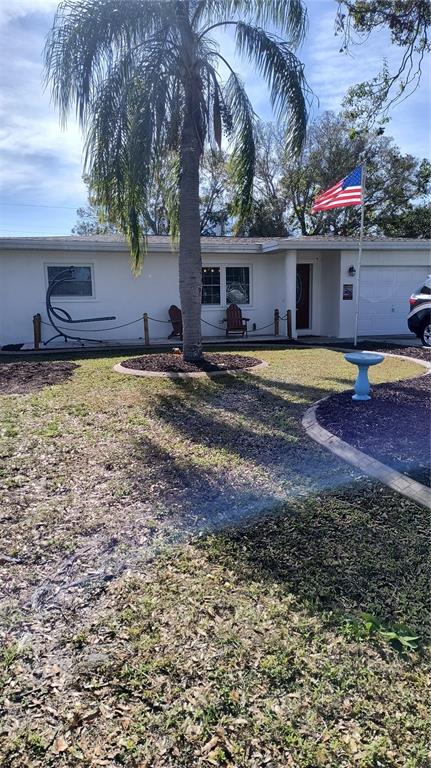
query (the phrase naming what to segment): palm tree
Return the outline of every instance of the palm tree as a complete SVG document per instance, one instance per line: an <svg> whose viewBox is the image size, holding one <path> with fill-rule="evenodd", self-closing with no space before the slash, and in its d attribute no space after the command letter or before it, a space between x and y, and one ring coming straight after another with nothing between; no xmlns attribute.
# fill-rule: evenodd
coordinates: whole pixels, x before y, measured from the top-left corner
<svg viewBox="0 0 431 768"><path fill-rule="evenodd" d="M64 0L59 6L45 48L45 77L64 125L68 115L75 109L85 136L85 169L90 179L92 193L110 221L128 237L134 269L139 269L146 248L142 217L150 192L152 175L162 156L172 156L172 192L168 198L173 237L179 237L179 282L184 332L183 355L189 361L201 358L201 254L199 218L199 182L200 164L205 144L220 148L223 131L231 143L236 192L235 212L239 226L250 212L255 161L255 116L241 79L221 53L213 35L218 28L233 28L237 48L266 80L272 104L278 118L288 123L291 150L299 151L305 135L307 88L301 63L293 52L302 39L306 28L306 12L301 0ZM262 28L267 25L277 29L283 38ZM223 81L219 68L227 70L227 79Z"/></svg>

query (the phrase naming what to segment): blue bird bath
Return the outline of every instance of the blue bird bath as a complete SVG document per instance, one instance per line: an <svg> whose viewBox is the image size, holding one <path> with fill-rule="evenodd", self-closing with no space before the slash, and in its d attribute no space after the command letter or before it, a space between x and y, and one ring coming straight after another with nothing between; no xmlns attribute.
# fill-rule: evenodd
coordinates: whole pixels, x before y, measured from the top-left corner
<svg viewBox="0 0 431 768"><path fill-rule="evenodd" d="M366 401L371 399L370 394L370 385L368 377L368 370L369 366L380 364L384 359L384 355L376 353L366 352L352 352L344 355L345 359L350 363L358 366L358 373L354 387L355 393L352 397L353 400L358 401Z"/></svg>

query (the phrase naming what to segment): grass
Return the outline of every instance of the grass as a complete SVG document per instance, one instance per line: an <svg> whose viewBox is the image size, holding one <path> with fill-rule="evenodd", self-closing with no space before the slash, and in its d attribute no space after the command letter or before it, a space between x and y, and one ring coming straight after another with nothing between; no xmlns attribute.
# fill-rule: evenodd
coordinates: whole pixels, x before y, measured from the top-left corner
<svg viewBox="0 0 431 768"><path fill-rule="evenodd" d="M121 377L110 370L117 358L84 359L69 382L30 395L1 397L2 421L2 553L17 558L4 585L3 631L5 646L0 662L3 693L2 764L7 768L98 765L159 768L204 766L294 768L425 768L427 761L426 673L429 668L429 595L426 566L429 526L426 511L363 477L308 440L299 423L307 405L330 392L351 386L353 370L335 351L267 349L253 353L271 364L254 375L188 382ZM411 362L389 359L370 374L375 382L411 376L423 371Z"/></svg>

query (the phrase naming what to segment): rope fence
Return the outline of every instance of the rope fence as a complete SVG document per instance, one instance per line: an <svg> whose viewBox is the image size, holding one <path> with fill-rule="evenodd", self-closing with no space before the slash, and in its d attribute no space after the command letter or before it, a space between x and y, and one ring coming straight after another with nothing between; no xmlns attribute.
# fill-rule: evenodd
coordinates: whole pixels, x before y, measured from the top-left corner
<svg viewBox="0 0 431 768"><path fill-rule="evenodd" d="M79 331L87 331L91 332L95 331L100 332L118 329L132 325L138 322L142 322L143 319L141 315L138 319L119 325L106 328L89 329L87 328L83 329L79 328L75 328L74 330ZM57 327L63 330L70 330L70 327L62 325L58 325ZM45 321L41 320L41 324L51 327L51 324ZM164 320L160 322L165 322Z"/></svg>
<svg viewBox="0 0 431 768"><path fill-rule="evenodd" d="M171 320L166 320L152 317L145 313L137 318L126 323L121 324L104 328L90 329L74 328L74 331L91 333L95 331L100 332L115 330L131 326L137 323L144 323L144 336L146 345L150 344L149 336L148 321L163 324L172 325ZM289 309L284 316L280 316L279 310L275 309L273 318L271 322L265 325L254 328L249 332L254 333L265 330L269 328L273 328L275 337L279 335L279 322L282 320L287 320L287 335L291 338L291 313ZM51 327L51 324L43 320L39 314L33 316L34 342L34 348L37 350L42 342L41 333L41 325ZM201 322L206 325L219 331L223 330L222 326L213 324L201 317ZM70 327L58 324L58 328L65 331L69 331ZM90 338L83 336L81 339L90 341ZM65 336L69 335L66 332Z"/></svg>

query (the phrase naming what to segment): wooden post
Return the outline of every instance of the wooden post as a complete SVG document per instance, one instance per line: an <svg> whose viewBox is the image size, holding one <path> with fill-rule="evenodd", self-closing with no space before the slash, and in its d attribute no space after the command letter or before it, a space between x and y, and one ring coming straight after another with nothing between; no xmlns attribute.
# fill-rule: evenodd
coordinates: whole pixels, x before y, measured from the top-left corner
<svg viewBox="0 0 431 768"><path fill-rule="evenodd" d="M277 307L274 311L274 335L277 336L279 335L279 323L280 313L278 308Z"/></svg>
<svg viewBox="0 0 431 768"><path fill-rule="evenodd" d="M38 351L41 341L41 316L39 312L33 316L33 327L34 345L34 349Z"/></svg>
<svg viewBox="0 0 431 768"><path fill-rule="evenodd" d="M287 312L287 318L286 316L287 322L287 335L289 339L292 339L292 314L291 309L288 309Z"/></svg>
<svg viewBox="0 0 431 768"><path fill-rule="evenodd" d="M143 316L144 328L144 342L146 346L150 346L149 333L148 318L148 314L144 312Z"/></svg>

